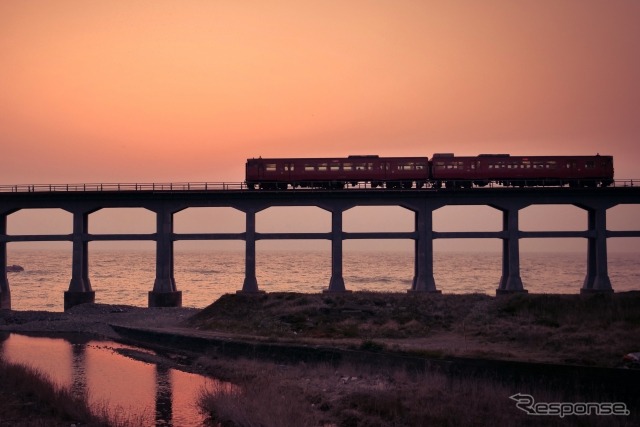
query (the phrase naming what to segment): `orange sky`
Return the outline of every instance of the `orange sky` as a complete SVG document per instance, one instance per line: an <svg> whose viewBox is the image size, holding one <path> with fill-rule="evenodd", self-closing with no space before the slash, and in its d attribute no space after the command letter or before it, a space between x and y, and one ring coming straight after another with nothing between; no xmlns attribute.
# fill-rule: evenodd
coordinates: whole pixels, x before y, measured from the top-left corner
<svg viewBox="0 0 640 427"><path fill-rule="evenodd" d="M73 0L1 0L0 5L0 137L3 163L0 184L68 182L242 181L245 158L261 156L341 156L351 154L428 155L434 152L540 154L614 154L618 178L640 178L640 27L640 4L637 0L453 1L396 0L276 1L143 0L128 2Z"/></svg>

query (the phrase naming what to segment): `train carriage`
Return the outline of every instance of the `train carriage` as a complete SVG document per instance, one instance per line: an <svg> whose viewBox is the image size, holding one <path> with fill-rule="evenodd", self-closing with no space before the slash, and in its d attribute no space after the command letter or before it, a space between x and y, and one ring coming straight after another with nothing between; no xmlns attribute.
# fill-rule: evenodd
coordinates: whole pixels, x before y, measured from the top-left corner
<svg viewBox="0 0 640 427"><path fill-rule="evenodd" d="M249 188L272 189L284 190L290 186L294 188L298 187L336 189L343 188L347 185L355 186L361 183L365 183L372 187L409 188L414 185L424 185L429 179L429 165L427 157L381 157L374 155L363 155L344 158L268 158L248 159L246 166L246 181Z"/></svg>
<svg viewBox="0 0 640 427"><path fill-rule="evenodd" d="M475 182L476 185L486 185L485 180L487 178L479 174L478 167L478 157L455 156L451 153L437 153L432 157L431 164L431 180L432 184L435 188L439 188L443 186L450 187L471 188Z"/></svg>
<svg viewBox="0 0 640 427"><path fill-rule="evenodd" d="M507 154L482 154L478 156L456 156L452 153L435 154L430 162L427 157L380 157L376 155L350 156L343 158L288 158L248 159L246 166L246 182L249 188L285 190L290 187L333 189L341 189L348 185L354 186L365 184L370 188L382 187L398 189L420 188L424 186L458 188L482 187L491 184L522 187L543 186L579 186L584 187L607 186L613 182L613 158L609 156L514 156Z"/></svg>
<svg viewBox="0 0 640 427"><path fill-rule="evenodd" d="M432 178L434 186L438 187L442 185L458 187L485 186L491 183L495 183L505 186L560 186L564 185L577 186L609 186L613 181L613 160L611 156L512 156L508 154L483 154L476 157L458 156L451 154L435 154L432 160Z"/></svg>

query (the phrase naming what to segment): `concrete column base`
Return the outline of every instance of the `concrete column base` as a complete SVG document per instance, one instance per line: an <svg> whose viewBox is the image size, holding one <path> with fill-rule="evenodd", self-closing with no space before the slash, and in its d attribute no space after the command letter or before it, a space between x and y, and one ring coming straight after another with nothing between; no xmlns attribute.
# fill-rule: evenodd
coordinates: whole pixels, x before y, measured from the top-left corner
<svg viewBox="0 0 640 427"><path fill-rule="evenodd" d="M419 276L415 276L412 282L412 286L409 292L417 292L442 293L436 287L435 280L432 274L431 275Z"/></svg>
<svg viewBox="0 0 640 427"><path fill-rule="evenodd" d="M164 292L159 292L149 291L148 296L148 307L182 307L182 291Z"/></svg>
<svg viewBox="0 0 640 427"><path fill-rule="evenodd" d="M239 292L248 293L255 293L260 292L259 289L256 277L254 276L247 276L244 280L242 290Z"/></svg>
<svg viewBox="0 0 640 427"><path fill-rule="evenodd" d="M11 308L11 296L9 292L5 291L1 293L0 294L0 309L6 310L10 310Z"/></svg>
<svg viewBox="0 0 640 427"><path fill-rule="evenodd" d="M66 311L71 308L77 305L88 303L95 303L95 291L64 291L64 310Z"/></svg>
<svg viewBox="0 0 640 427"><path fill-rule="evenodd" d="M496 289L496 295L504 295L523 294L528 294L528 290L522 289Z"/></svg>
<svg viewBox="0 0 640 427"><path fill-rule="evenodd" d="M323 290L323 293L329 293L333 292L338 293L343 293L347 292L344 281L343 277L340 275L332 275L329 285L328 289Z"/></svg>

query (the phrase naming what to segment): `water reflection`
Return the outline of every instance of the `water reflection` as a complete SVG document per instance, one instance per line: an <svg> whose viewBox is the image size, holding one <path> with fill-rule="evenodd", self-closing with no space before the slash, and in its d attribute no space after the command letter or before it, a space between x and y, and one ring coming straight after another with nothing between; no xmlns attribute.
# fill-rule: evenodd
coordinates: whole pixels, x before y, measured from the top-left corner
<svg viewBox="0 0 640 427"><path fill-rule="evenodd" d="M72 380L71 389L74 394L79 396L84 395L88 392L87 387L87 383L85 367L85 363L86 345L78 344L72 344L71 347L72 351L71 368Z"/></svg>
<svg viewBox="0 0 640 427"><path fill-rule="evenodd" d="M196 402L199 390L206 385L210 388L216 381L199 375L187 373L164 366L142 362L122 355L117 350L126 349L150 353L143 349L108 341L101 341L74 336L57 338L26 336L13 334L0 334L0 352L7 362L31 366L48 375L54 383L71 388L75 393L82 394L87 393L93 406L106 405L110 413L121 419L123 413L149 426L201 426L205 418L197 411ZM220 388L220 383L212 386Z"/></svg>
<svg viewBox="0 0 640 427"><path fill-rule="evenodd" d="M155 415L156 425L162 425L167 420L173 420L172 409L172 386L169 369L165 366L160 365L156 365L156 388L155 411Z"/></svg>

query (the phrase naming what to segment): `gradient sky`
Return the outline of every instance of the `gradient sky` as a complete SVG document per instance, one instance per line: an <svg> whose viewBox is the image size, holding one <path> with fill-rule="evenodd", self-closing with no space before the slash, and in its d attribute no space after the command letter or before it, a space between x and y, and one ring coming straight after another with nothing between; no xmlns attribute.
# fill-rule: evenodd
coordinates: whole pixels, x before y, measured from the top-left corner
<svg viewBox="0 0 640 427"><path fill-rule="evenodd" d="M70 0L1 0L0 5L0 141L2 153L0 184L94 182L242 181L246 157L345 156L351 154L409 155L431 156L435 151L471 155L482 153L541 154L613 154L618 178L640 178L640 3L636 0L444 0L332 0L314 1L150 0L128 1Z"/></svg>

